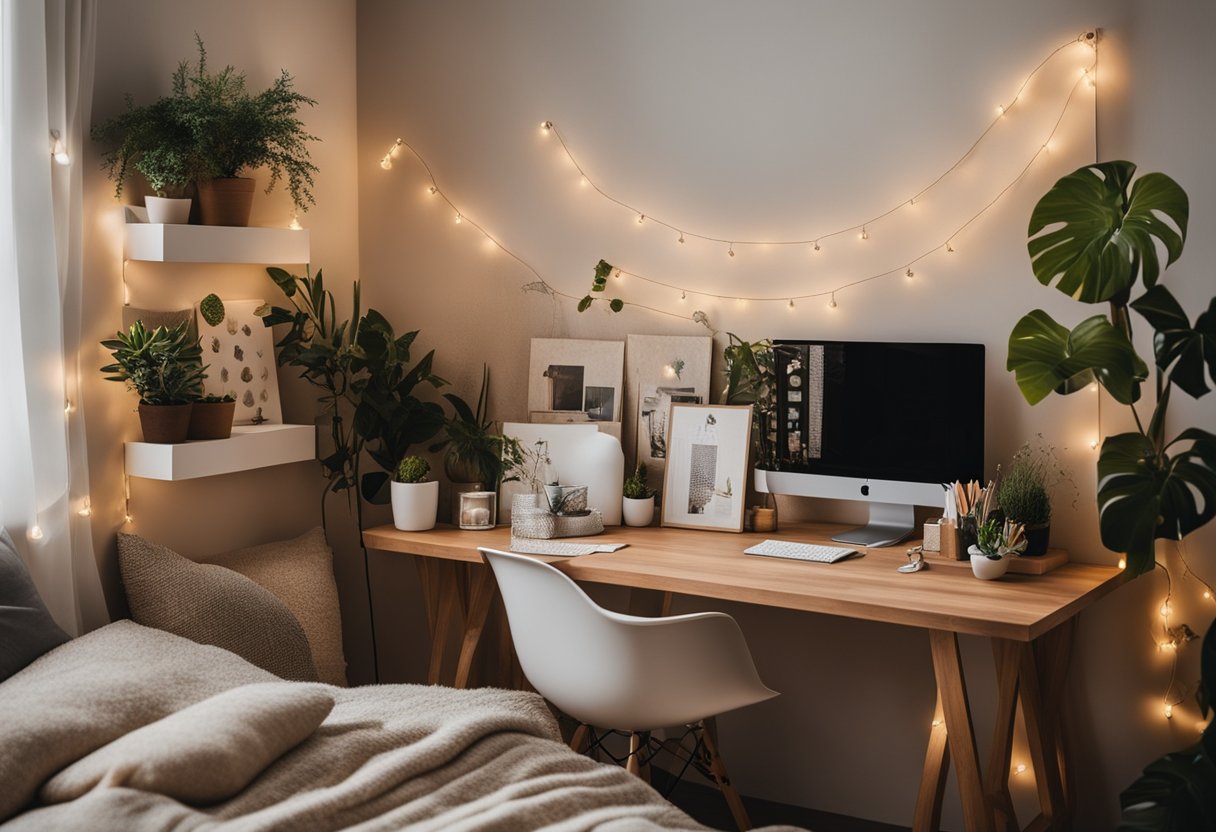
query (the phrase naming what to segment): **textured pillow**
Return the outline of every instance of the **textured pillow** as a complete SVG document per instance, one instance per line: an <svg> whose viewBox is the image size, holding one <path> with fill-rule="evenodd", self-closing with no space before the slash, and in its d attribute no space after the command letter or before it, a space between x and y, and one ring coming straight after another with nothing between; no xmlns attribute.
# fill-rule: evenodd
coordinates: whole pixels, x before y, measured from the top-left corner
<svg viewBox="0 0 1216 832"><path fill-rule="evenodd" d="M221 647L282 678L300 681L318 681L307 638L299 621L283 603L270 592L245 576L220 566L195 563L164 547L134 535L118 534L119 567L134 622L178 635L199 643Z"/></svg>
<svg viewBox="0 0 1216 832"><path fill-rule="evenodd" d="M22 561L7 530L0 528L0 682L8 678L48 651L68 641L69 637L55 622L44 605L31 578Z"/></svg>
<svg viewBox="0 0 1216 832"><path fill-rule="evenodd" d="M338 596L332 565L332 552L326 541L324 530L318 527L294 539L252 547L199 559L205 562L229 568L247 577L275 595L298 619L308 639L319 681L340 686L347 685Z"/></svg>
<svg viewBox="0 0 1216 832"><path fill-rule="evenodd" d="M237 687L190 706L113 741L64 769L44 785L40 794L44 803L62 803L79 797L96 787L124 787L164 795L188 804L209 805L235 796L274 761L313 734L335 705L333 697L321 687L283 682L273 682Z"/></svg>

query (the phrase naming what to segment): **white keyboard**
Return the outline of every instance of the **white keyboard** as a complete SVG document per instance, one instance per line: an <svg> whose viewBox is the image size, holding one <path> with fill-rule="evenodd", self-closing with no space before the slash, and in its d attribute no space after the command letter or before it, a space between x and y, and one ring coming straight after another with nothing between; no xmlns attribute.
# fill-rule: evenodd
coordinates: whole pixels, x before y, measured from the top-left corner
<svg viewBox="0 0 1216 832"><path fill-rule="evenodd" d="M768 539L761 543L744 550L745 554L824 563L833 563L857 554L857 550L853 549L814 544Z"/></svg>

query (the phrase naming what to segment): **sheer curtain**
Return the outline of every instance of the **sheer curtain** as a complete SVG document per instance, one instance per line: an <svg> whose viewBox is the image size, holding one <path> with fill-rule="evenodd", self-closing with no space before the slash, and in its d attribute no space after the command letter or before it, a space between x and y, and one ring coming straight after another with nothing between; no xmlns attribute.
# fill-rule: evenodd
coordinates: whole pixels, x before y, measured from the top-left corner
<svg viewBox="0 0 1216 832"><path fill-rule="evenodd" d="M56 622L75 635L107 620L89 529L88 478L81 407L77 395L82 259L82 179L79 164L91 97L95 14L92 0L0 0L0 523L9 529Z"/></svg>

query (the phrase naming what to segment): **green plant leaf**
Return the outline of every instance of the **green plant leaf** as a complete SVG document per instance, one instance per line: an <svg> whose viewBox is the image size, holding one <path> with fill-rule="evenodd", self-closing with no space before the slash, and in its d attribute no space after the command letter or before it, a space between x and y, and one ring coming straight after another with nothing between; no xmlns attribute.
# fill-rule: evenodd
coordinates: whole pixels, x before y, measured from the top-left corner
<svg viewBox="0 0 1216 832"><path fill-rule="evenodd" d="M1198 743L1184 750L1168 754L1147 766L1140 777L1119 796L1123 814L1117 832L1183 832L1216 828L1216 766Z"/></svg>
<svg viewBox="0 0 1216 832"><path fill-rule="evenodd" d="M1140 384L1148 375L1147 368L1123 333L1100 315L1085 320L1071 331L1056 322L1044 310L1033 310L1020 320L1010 334L1007 370L1015 372L1017 383L1028 403L1036 404L1053 391L1068 394L1083 388L1096 378L1120 403L1129 404L1139 399Z"/></svg>
<svg viewBox="0 0 1216 832"><path fill-rule="evenodd" d="M276 267L268 267L266 271L274 282L283 292L289 298L293 296L296 292L296 278L284 269Z"/></svg>
<svg viewBox="0 0 1216 832"><path fill-rule="evenodd" d="M1155 331L1154 346L1156 364L1163 371L1171 367L1170 379L1191 396L1198 398L1209 391L1208 376L1216 380L1216 297L1212 298L1206 311L1200 314L1193 329L1182 307L1165 286L1157 284L1130 305L1149 322Z"/></svg>
<svg viewBox="0 0 1216 832"><path fill-rule="evenodd" d="M591 306L593 299L589 294L579 301L577 308L578 313L585 312Z"/></svg>
<svg viewBox="0 0 1216 832"><path fill-rule="evenodd" d="M213 327L217 326L223 322L225 318L225 308L221 299L216 294L212 293L202 299L199 304L199 310L205 322L209 325Z"/></svg>
<svg viewBox="0 0 1216 832"><path fill-rule="evenodd" d="M1189 214L1189 202L1185 191L1166 175L1152 172L1131 183L1137 166L1124 160L1086 166L1060 179L1037 203L1028 226L1028 248L1035 277L1044 285L1055 283L1057 289L1080 301L1090 303L1106 301L1129 292L1137 277L1142 277L1146 288L1154 286L1161 270L1156 245L1161 244L1167 252L1167 266L1180 257L1185 239Z"/></svg>
<svg viewBox="0 0 1216 832"><path fill-rule="evenodd" d="M609 307L614 314L622 311L624 303L622 299L614 298L609 301Z"/></svg>
<svg viewBox="0 0 1216 832"><path fill-rule="evenodd" d="M1155 540L1159 538L1178 540L1211 520L1216 514L1216 436L1195 427L1184 431L1159 453L1149 438L1139 433L1125 433L1107 438L1103 443L1098 464L1098 503L1102 543L1109 549L1126 553L1128 573L1137 575L1152 569L1155 555ZM1179 443L1191 443L1171 456L1165 452Z"/></svg>

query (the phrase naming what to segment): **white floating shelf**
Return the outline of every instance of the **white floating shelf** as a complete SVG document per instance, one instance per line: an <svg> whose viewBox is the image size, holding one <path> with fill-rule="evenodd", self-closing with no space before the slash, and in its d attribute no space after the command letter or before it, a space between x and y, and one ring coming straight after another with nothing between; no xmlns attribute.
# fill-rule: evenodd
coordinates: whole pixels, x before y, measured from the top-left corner
<svg viewBox="0 0 1216 832"><path fill-rule="evenodd" d="M310 262L310 231L303 229L157 224L134 221L141 214L136 209L127 209L125 229L125 258L133 260L167 262L268 264L304 264Z"/></svg>
<svg viewBox="0 0 1216 832"><path fill-rule="evenodd" d="M230 473L313 459L315 455L315 427L310 425L274 425L235 426L229 439L195 441L177 444L158 444L142 442L129 442L125 444L126 473L130 476L164 480L182 480Z"/></svg>

